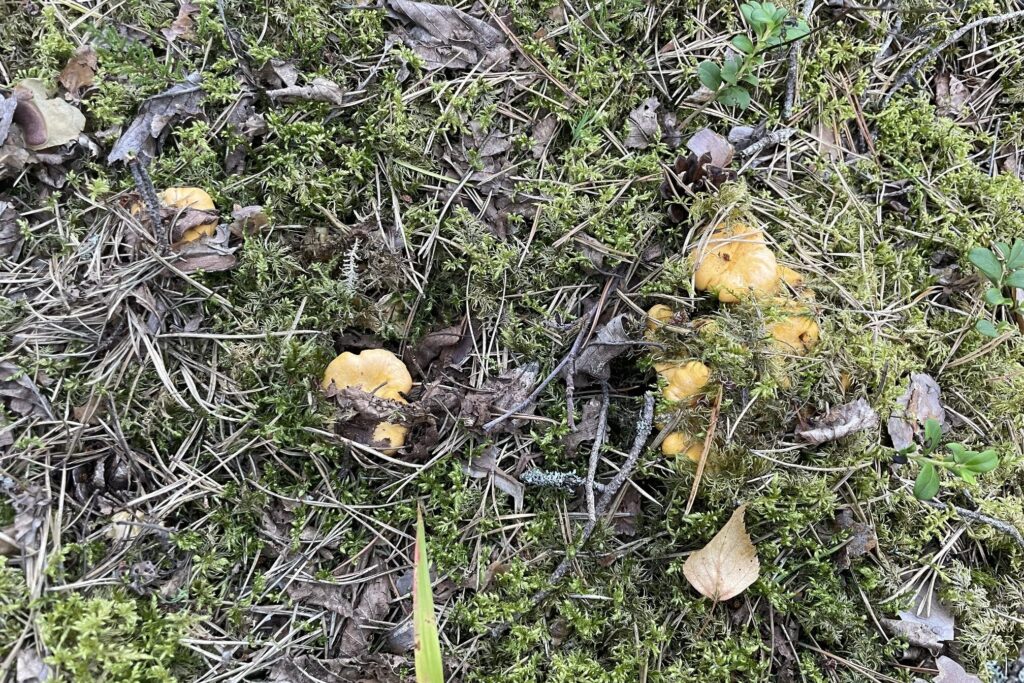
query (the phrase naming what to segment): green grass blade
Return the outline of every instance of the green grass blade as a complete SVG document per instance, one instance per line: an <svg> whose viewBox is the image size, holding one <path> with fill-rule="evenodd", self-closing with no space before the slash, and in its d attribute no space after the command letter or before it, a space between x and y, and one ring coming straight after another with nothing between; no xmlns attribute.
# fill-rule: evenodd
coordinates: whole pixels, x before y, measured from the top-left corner
<svg viewBox="0 0 1024 683"><path fill-rule="evenodd" d="M427 555L422 509L418 511L414 559L414 575L413 596L414 616L415 661L416 683L444 683L443 665L432 594L429 563Z"/></svg>

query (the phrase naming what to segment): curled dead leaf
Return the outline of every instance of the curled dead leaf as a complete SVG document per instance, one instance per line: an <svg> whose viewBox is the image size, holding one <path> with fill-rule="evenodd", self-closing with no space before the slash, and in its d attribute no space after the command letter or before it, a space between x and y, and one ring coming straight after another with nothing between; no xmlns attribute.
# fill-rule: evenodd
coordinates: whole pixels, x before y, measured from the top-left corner
<svg viewBox="0 0 1024 683"><path fill-rule="evenodd" d="M81 111L61 98L51 98L45 84L37 79L24 79L15 86L15 94L18 100L18 106L14 115L14 121L20 125L25 135L25 142L30 149L37 150L60 146L77 139L85 127L86 120Z"/></svg>
<svg viewBox="0 0 1024 683"><path fill-rule="evenodd" d="M85 45L78 48L59 75L58 80L72 100L80 100L82 90L92 86L98 66L97 54L91 45Z"/></svg>
<svg viewBox="0 0 1024 683"><path fill-rule="evenodd" d="M923 373L912 373L907 391L897 400L896 405L887 423L887 427L895 449L901 450L913 445L915 436L923 434L924 424L927 419L936 419L945 428L945 411L941 403L941 390L938 384L930 375Z"/></svg>
<svg viewBox="0 0 1024 683"><path fill-rule="evenodd" d="M690 555L683 567L684 575L693 587L704 596L716 601L728 600L741 593L758 579L760 567L756 550L745 527L745 516L746 504L735 510L728 521L706 546Z"/></svg>
<svg viewBox="0 0 1024 683"><path fill-rule="evenodd" d="M819 444L839 439L854 433L876 427L880 421L877 413L863 397L852 402L832 409L821 419L816 421L811 428L797 431L797 435L804 440L813 444Z"/></svg>

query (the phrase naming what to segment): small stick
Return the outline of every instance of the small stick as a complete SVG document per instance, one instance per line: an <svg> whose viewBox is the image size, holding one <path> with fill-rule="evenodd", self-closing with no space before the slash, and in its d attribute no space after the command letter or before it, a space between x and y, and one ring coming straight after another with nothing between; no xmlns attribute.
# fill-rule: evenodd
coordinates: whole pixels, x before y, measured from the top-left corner
<svg viewBox="0 0 1024 683"><path fill-rule="evenodd" d="M720 411L723 394L723 388L720 384L719 391L710 418L709 426L700 458L697 465L695 477L687 503L684 511L684 515L689 515L696 497L709 454L714 438Z"/></svg>
<svg viewBox="0 0 1024 683"><path fill-rule="evenodd" d="M952 33L946 40L923 56L901 75L895 81L883 98L881 104L884 108L900 89L910 81L916 74L920 70L943 50L957 42L967 33L977 28L991 24L1007 22L1020 18L1024 18L1024 9L1003 14L985 17L965 25Z"/></svg>
<svg viewBox="0 0 1024 683"><path fill-rule="evenodd" d="M787 141L798 131L794 128L783 127L775 130L738 152L739 156L746 158L755 156L760 153L763 149L771 145L777 145Z"/></svg>
<svg viewBox="0 0 1024 683"><path fill-rule="evenodd" d="M787 80L782 115L782 121L788 121L792 116L792 111L795 101L799 68L799 60L803 38L794 42L789 54ZM814 4L814 0L805 0L803 8L803 17L805 21L808 21L813 11Z"/></svg>
<svg viewBox="0 0 1024 683"><path fill-rule="evenodd" d="M585 486L588 514L589 521L596 521L596 514L594 488L596 472L600 457L600 452L604 442L607 425L607 416L609 408L610 397L608 385L605 381L602 385L602 401L598 425L590 456L589 466Z"/></svg>
<svg viewBox="0 0 1024 683"><path fill-rule="evenodd" d="M492 432L497 426L535 401L547 385L556 378L566 365L575 360L589 329L586 323L597 313L599 307L595 306L582 320L581 328L569 352L527 398L514 406L498 417L485 424L482 429L486 433Z"/></svg>
<svg viewBox="0 0 1024 683"><path fill-rule="evenodd" d="M128 167L131 173L137 189L142 199L153 226L154 233L159 245L162 249L167 247L169 239L162 225L160 206L160 202L154 186L143 164L139 159L135 158L128 161Z"/></svg>
<svg viewBox="0 0 1024 683"><path fill-rule="evenodd" d="M1011 536L1020 546L1024 547L1024 536L1016 527L1009 523L978 512L932 500L921 501L934 508L939 509L953 510L961 517L965 519L984 523L1002 532Z"/></svg>
<svg viewBox="0 0 1024 683"><path fill-rule="evenodd" d="M596 507L596 516L601 517L607 512L621 487L632 473L652 431L655 401L653 395L649 393L644 396L644 406L638 423L634 442L626 460L615 477L607 484ZM572 562L572 557L568 552L547 581L547 587L536 592L531 598L531 608L543 602L553 591L559 581L566 575ZM597 526L597 518L584 524L579 543L580 547L586 543ZM511 627L511 622L505 622L491 629L491 637L502 637Z"/></svg>

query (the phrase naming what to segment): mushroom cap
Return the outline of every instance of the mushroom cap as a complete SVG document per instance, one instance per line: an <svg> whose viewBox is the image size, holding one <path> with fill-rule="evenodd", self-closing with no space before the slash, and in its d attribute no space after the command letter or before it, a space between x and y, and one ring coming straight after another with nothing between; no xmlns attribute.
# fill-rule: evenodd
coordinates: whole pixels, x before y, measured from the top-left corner
<svg viewBox="0 0 1024 683"><path fill-rule="evenodd" d="M321 386L326 391L333 383L338 391L353 386L376 396L405 403L403 395L412 389L412 378L404 363L391 352L383 349L367 349L358 354L345 352L336 357L326 368Z"/></svg>
<svg viewBox="0 0 1024 683"><path fill-rule="evenodd" d="M710 376L710 368L700 361L688 361L681 363L675 362L661 363L655 364L655 369L666 381L666 385L663 390L663 396L666 400L679 401L693 397L708 383Z"/></svg>
<svg viewBox="0 0 1024 683"><path fill-rule="evenodd" d="M192 209L200 211L215 211L216 207L211 196L204 189L193 187L171 187L160 193L159 197L162 204L178 209ZM192 242L203 236L212 236L216 235L217 220L186 229L179 242Z"/></svg>
<svg viewBox="0 0 1024 683"><path fill-rule="evenodd" d="M814 318L804 309L794 302L785 302L784 306L795 313L768 325L768 331L777 347L784 351L798 355L805 355L820 339L820 329Z"/></svg>
<svg viewBox="0 0 1024 683"><path fill-rule="evenodd" d="M674 315L674 311L669 306L662 304L656 304L647 311L648 319L646 325L647 332L653 332L663 325L671 321Z"/></svg>
<svg viewBox="0 0 1024 683"><path fill-rule="evenodd" d="M779 263L778 268L778 275L781 281L793 288L798 288L802 286L804 282L804 278L802 274L795 270Z"/></svg>
<svg viewBox="0 0 1024 683"><path fill-rule="evenodd" d="M374 443L386 443L389 445L380 449L385 455L394 455L397 450L404 446L409 429L405 426L392 423L383 422L376 425L372 435L372 439Z"/></svg>
<svg viewBox="0 0 1024 683"><path fill-rule="evenodd" d="M769 294L777 290L779 283L779 274L776 258L766 243L764 235L761 230L738 223L714 231L705 244L698 249L695 258L696 267L694 277L697 290L713 292L720 301L729 303L738 301L745 296Z"/></svg>
<svg viewBox="0 0 1024 683"><path fill-rule="evenodd" d="M682 454L690 460L694 462L698 462L703 452L704 443L683 432L676 431L671 433L662 441L661 448L663 455L672 457Z"/></svg>

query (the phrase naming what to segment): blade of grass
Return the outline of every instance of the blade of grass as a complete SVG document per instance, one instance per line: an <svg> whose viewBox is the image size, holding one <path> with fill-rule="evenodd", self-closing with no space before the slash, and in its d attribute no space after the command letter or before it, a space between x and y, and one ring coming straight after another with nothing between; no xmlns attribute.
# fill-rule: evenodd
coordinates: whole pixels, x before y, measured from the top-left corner
<svg viewBox="0 0 1024 683"><path fill-rule="evenodd" d="M443 665L433 601L430 574L430 567L427 554L422 508L418 508L416 539L414 551L414 578L413 595L414 617L415 661L416 683L444 683Z"/></svg>

